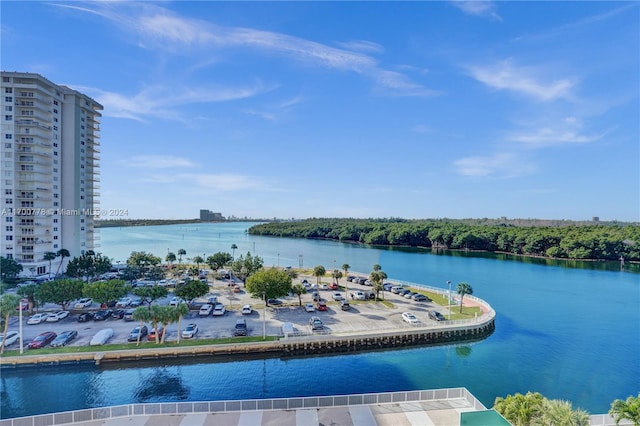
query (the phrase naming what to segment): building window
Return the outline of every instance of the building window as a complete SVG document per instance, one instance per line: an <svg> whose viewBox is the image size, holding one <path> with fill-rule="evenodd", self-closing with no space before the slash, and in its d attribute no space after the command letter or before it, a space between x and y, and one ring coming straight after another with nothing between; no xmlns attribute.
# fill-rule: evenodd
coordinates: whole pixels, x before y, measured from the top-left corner
<svg viewBox="0 0 640 426"><path fill-rule="evenodd" d="M11 121L13 117L11 116L13 115L5 115L5 120L10 121ZM26 129L24 130L28 130L30 129Z"/></svg>
<svg viewBox="0 0 640 426"><path fill-rule="evenodd" d="M57 194L54 194L54 198L57 199L59 198L59 194L55 193Z"/></svg>
<svg viewBox="0 0 640 426"><path fill-rule="evenodd" d="M54 232L58 231L58 229L59 228L55 227L53 229Z"/></svg>
<svg viewBox="0 0 640 426"><path fill-rule="evenodd" d="M12 148L12 144L10 143L5 143L5 147L6 149L10 149Z"/></svg>
<svg viewBox="0 0 640 426"><path fill-rule="evenodd" d="M37 268L37 274L44 274L46 272L46 268L45 266L41 266Z"/></svg>
<svg viewBox="0 0 640 426"><path fill-rule="evenodd" d="M7 205L13 204L13 200L10 198L9 198L5 200L5 204L9 204Z"/></svg>
<svg viewBox="0 0 640 426"><path fill-rule="evenodd" d="M80 230L83 231L86 229L83 227L81 227Z"/></svg>
<svg viewBox="0 0 640 426"><path fill-rule="evenodd" d="M55 207L59 206L59 203L58 202L54 202L53 205Z"/></svg>
<svg viewBox="0 0 640 426"><path fill-rule="evenodd" d="M53 130L56 131L58 130L58 127L57 126L53 126Z"/></svg>
<svg viewBox="0 0 640 426"><path fill-rule="evenodd" d="M10 93L8 94L12 93L12 89L14 89L10 87L6 87L5 89L5 93Z"/></svg>
<svg viewBox="0 0 640 426"><path fill-rule="evenodd" d="M58 244L54 244L53 246L54 248L58 248Z"/></svg>
<svg viewBox="0 0 640 426"><path fill-rule="evenodd" d="M11 235L6 235L5 240L7 241L11 241L13 240L13 236Z"/></svg>
<svg viewBox="0 0 640 426"><path fill-rule="evenodd" d="M57 240L58 238L57 234L56 236L55 234L53 237L54 240Z"/></svg>
<svg viewBox="0 0 640 426"><path fill-rule="evenodd" d="M5 133L5 139L12 139L12 135L13 136L11 133L7 133L6 135Z"/></svg>
<svg viewBox="0 0 640 426"><path fill-rule="evenodd" d="M53 103L54 105L58 105L58 101L56 100L54 100Z"/></svg>
<svg viewBox="0 0 640 426"><path fill-rule="evenodd" d="M6 228L5 228L7 232L9 232L13 231L13 227L11 226L6 226Z"/></svg>
<svg viewBox="0 0 640 426"><path fill-rule="evenodd" d="M53 109L53 111L56 115L58 112L58 110L57 109Z"/></svg>
<svg viewBox="0 0 640 426"><path fill-rule="evenodd" d="M12 112L12 106L8 105L9 106L5 106L5 111L10 112Z"/></svg>
<svg viewBox="0 0 640 426"><path fill-rule="evenodd" d="M5 256L9 259L13 259L13 254L8 254ZM11 250L12 248L13 247L9 247L8 245L7 249Z"/></svg>
<svg viewBox="0 0 640 426"><path fill-rule="evenodd" d="M5 191L5 195L12 195L12 189L6 189Z"/></svg>
<svg viewBox="0 0 640 426"><path fill-rule="evenodd" d="M12 97L5 97L5 102L12 102Z"/></svg>
<svg viewBox="0 0 640 426"><path fill-rule="evenodd" d="M9 223L13 222L13 217L9 216L7 216L5 220L5 221Z"/></svg>

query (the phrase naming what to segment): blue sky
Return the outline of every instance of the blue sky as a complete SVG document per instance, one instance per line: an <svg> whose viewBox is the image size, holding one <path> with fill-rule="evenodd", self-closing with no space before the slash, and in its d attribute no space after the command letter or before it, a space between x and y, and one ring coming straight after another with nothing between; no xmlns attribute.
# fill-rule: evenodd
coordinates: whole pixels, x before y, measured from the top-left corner
<svg viewBox="0 0 640 426"><path fill-rule="evenodd" d="M90 95L104 106L101 130L101 208L128 210L129 218L194 218L202 208L240 217L290 217L517 218L640 220L639 84L640 66L640 5L633 2L61 2L2 2L1 59L3 70L34 72Z"/></svg>

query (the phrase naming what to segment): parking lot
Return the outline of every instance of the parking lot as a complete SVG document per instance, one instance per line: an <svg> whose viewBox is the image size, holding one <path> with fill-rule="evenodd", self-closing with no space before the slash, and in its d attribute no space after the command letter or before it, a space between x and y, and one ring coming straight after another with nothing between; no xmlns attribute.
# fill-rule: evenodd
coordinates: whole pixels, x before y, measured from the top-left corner
<svg viewBox="0 0 640 426"><path fill-rule="evenodd" d="M253 298L242 289L239 293L234 293L226 281L215 281L210 283L210 294L204 297L217 296L219 302L224 304L227 311L223 316L200 316L197 310L193 310L181 320L180 329L192 322L199 327L195 339L232 337L236 320L244 318L247 322L249 336L262 336L264 331L268 335L282 335L282 323L291 323L296 330L302 334L311 333L308 320L313 316L319 317L324 325L322 333L343 334L354 334L385 330L404 329L412 327L401 319L402 312L410 311L417 317L421 324L436 324L428 316L428 310L435 309L446 315L446 308L427 301L416 301L402 297L387 291L380 294L393 305L369 300L353 300L349 297L350 309L342 310L339 302L332 300L333 290L318 290L320 297L326 302L327 311L306 312L304 305L313 302L313 289L302 295L302 308L299 304L297 295L280 298L282 305L265 307L263 300ZM126 343L132 329L137 326L138 322L109 318L103 321L78 322L78 316L84 311L95 311L99 309L97 303L83 310L72 310L68 317L57 322L44 322L34 325L27 325L27 316L23 316L23 333L25 345L41 333L48 331L59 333L66 330L77 330L79 336L68 345L72 346L88 345L93 336L99 331L105 328L113 328L114 334L108 343ZM167 327L166 341L175 341L178 336L178 325L174 323ZM349 294L353 291L372 291L371 287L359 284L348 283ZM248 316L241 313L242 305L250 304L254 310ZM10 322L9 330L18 330L18 317L13 317ZM167 305L173 296L170 292L169 297L153 302L162 305ZM43 309L53 312L59 310L58 305L47 305ZM296 282L306 279L311 283L316 283L315 277L300 277ZM17 343L7 348L14 349ZM344 286L344 279L339 283ZM323 283L331 283L325 279ZM152 324L147 324L150 330Z"/></svg>

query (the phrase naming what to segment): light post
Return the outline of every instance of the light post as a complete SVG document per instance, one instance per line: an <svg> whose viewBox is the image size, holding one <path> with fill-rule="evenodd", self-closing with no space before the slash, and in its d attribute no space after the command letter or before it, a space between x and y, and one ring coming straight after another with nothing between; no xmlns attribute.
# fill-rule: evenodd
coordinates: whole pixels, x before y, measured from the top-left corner
<svg viewBox="0 0 640 426"><path fill-rule="evenodd" d="M23 314L22 303L22 299L20 299L19 304L19 309L20 307L19 314L19 338L20 350L20 354L23 354L24 349L23 340Z"/></svg>
<svg viewBox="0 0 640 426"><path fill-rule="evenodd" d="M263 299L264 303L263 310L263 340L266 340L266 294L263 290Z"/></svg>
<svg viewBox="0 0 640 426"><path fill-rule="evenodd" d="M278 260L277 261L277 266L279 269L279 263L280 253L278 253L277 256Z"/></svg>
<svg viewBox="0 0 640 426"><path fill-rule="evenodd" d="M449 287L448 300L448 307L449 311L448 314L448 319L451 320L451 281L447 281L448 287Z"/></svg>

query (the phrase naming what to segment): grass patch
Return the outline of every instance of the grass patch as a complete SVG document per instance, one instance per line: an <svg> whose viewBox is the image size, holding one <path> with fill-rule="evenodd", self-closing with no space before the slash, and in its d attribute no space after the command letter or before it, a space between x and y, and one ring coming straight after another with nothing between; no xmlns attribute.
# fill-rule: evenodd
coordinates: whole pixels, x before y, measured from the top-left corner
<svg viewBox="0 0 640 426"><path fill-rule="evenodd" d="M396 307L391 301L387 300L382 300L378 299L377 301L381 303L385 306L389 308L395 309Z"/></svg>
<svg viewBox="0 0 640 426"><path fill-rule="evenodd" d="M107 351L162 348L183 347L239 343L244 343L268 341L275 341L280 338L276 336L266 336L266 340L260 336L240 336L236 337L231 337L212 339L181 339L180 344L175 341L169 341L162 344L158 344L145 340L140 342L138 347L135 342L116 344L111 344L96 346L68 346L57 348L49 348L25 350L23 355L61 354L66 353L107 352ZM0 357L21 356L19 350L4 351L6 352Z"/></svg>

